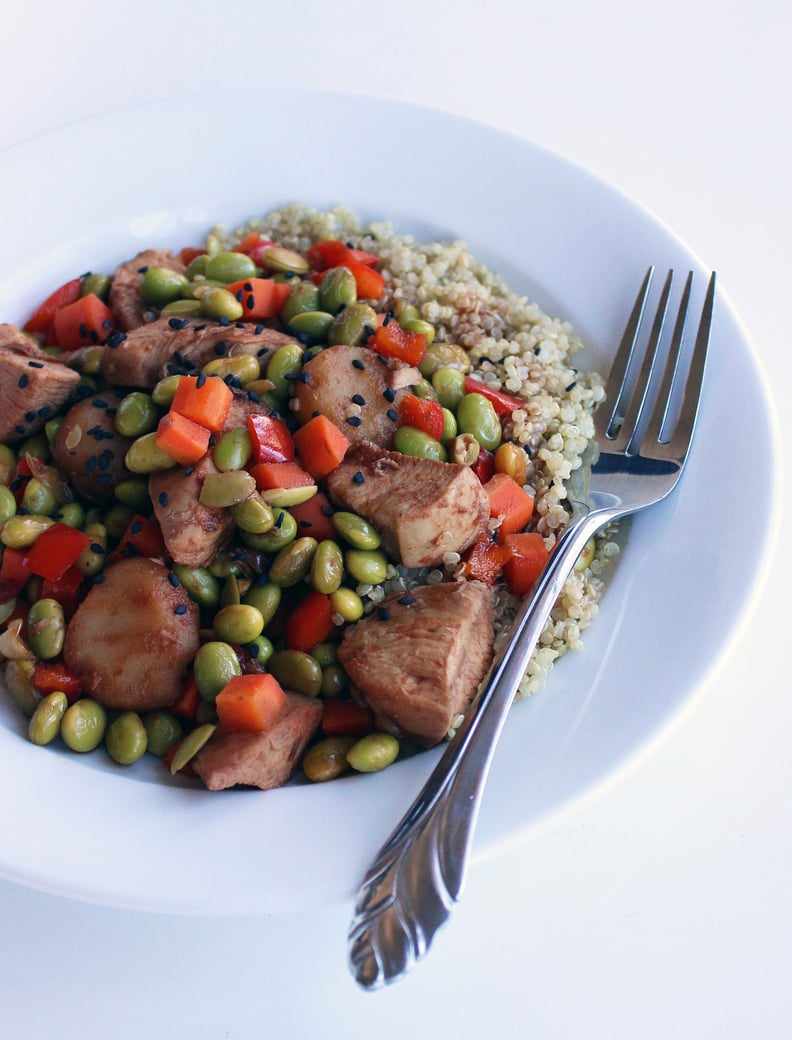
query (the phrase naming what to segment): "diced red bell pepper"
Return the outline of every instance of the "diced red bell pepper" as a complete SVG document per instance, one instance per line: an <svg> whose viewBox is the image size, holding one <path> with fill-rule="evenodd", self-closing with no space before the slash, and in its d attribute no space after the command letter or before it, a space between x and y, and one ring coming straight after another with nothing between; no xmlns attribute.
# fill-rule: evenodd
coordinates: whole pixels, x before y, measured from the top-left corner
<svg viewBox="0 0 792 1040"><path fill-rule="evenodd" d="M471 376L465 376L464 384L466 393L477 393L489 400L499 417L509 416L516 410L526 408L526 402L503 391L492 388L482 380L477 379Z"/></svg>
<svg viewBox="0 0 792 1040"><path fill-rule="evenodd" d="M332 523L331 516L334 511L327 497L322 491L319 491L304 503L289 507L289 511L297 523L298 535L307 535L319 541L336 538L337 533Z"/></svg>
<svg viewBox="0 0 792 1040"><path fill-rule="evenodd" d="M130 520L119 541L118 547L113 554L110 562L115 562L119 559L138 555L150 558L164 557L166 549L160 525L140 514L135 514Z"/></svg>
<svg viewBox="0 0 792 1040"><path fill-rule="evenodd" d="M175 702L171 705L169 709L172 713L189 722L195 722L199 706L201 702L201 696L194 676L190 675L185 684L180 695Z"/></svg>
<svg viewBox="0 0 792 1040"><path fill-rule="evenodd" d="M527 595L549 561L549 553L540 534L535 532L507 534L502 542L510 555L504 566L504 572L508 586L515 595Z"/></svg>
<svg viewBox="0 0 792 1040"><path fill-rule="evenodd" d="M72 564L59 579L45 578L42 583L41 592L41 598L50 598L56 600L61 606L67 619L73 615L79 602L82 585L84 577L78 566Z"/></svg>
<svg viewBox="0 0 792 1040"><path fill-rule="evenodd" d="M489 532L483 531L463 555L466 576L471 580L475 579L492 586L500 575L510 555L509 550L504 546L498 543Z"/></svg>
<svg viewBox="0 0 792 1040"><path fill-rule="evenodd" d="M399 412L399 426L410 426L421 430L438 441L442 438L444 427L444 420L442 407L439 402L428 399L421 398L414 394L407 394L402 399Z"/></svg>
<svg viewBox="0 0 792 1040"><path fill-rule="evenodd" d="M77 560L82 552L91 542L90 537L82 531L62 523L55 523L40 534L30 549L28 555L28 566L31 572L46 579L55 580L62 578L65 573Z"/></svg>
<svg viewBox="0 0 792 1040"><path fill-rule="evenodd" d="M53 661L44 662L38 661L35 666L33 674L33 683L42 694L47 694L57 691L63 692L70 703L74 702L79 696L82 691L82 681L80 677L73 673L61 662Z"/></svg>
<svg viewBox="0 0 792 1040"><path fill-rule="evenodd" d="M26 456L17 461L10 484L10 489L13 494L18 508L21 505L27 485L32 476L32 471Z"/></svg>
<svg viewBox="0 0 792 1040"><path fill-rule="evenodd" d="M51 328L56 311L80 298L82 279L78 277L69 281L58 288L39 305L23 327L24 331L39 334L47 334Z"/></svg>
<svg viewBox="0 0 792 1040"><path fill-rule="evenodd" d="M362 736L374 730L374 722L372 714L368 709L350 700L341 700L337 698L329 698L324 701L324 707L321 728L326 735L339 735Z"/></svg>
<svg viewBox="0 0 792 1040"><path fill-rule="evenodd" d="M29 566L29 551L5 546L0 567L0 582L13 591L12 595L21 590L26 584L32 573Z"/></svg>
<svg viewBox="0 0 792 1040"><path fill-rule="evenodd" d="M199 256L206 255L206 251L207 250L193 247L183 247L179 253L179 258L184 265L188 266L193 260Z"/></svg>
<svg viewBox="0 0 792 1040"><path fill-rule="evenodd" d="M380 325L367 341L366 345L374 350L382 356L395 358L413 366L418 366L426 354L427 344L427 336L423 333L417 333L401 328L394 319L385 324Z"/></svg>
<svg viewBox="0 0 792 1040"><path fill-rule="evenodd" d="M279 463L293 461L295 454L295 450L292 437L285 423L280 419L274 416L255 414L249 416L247 422L253 448L253 463Z"/></svg>
<svg viewBox="0 0 792 1040"><path fill-rule="evenodd" d="M335 625L333 620L334 610L329 596L312 589L303 600L292 609L285 621L284 636L286 648L307 653L315 646L326 641L335 630Z"/></svg>
<svg viewBox="0 0 792 1040"><path fill-rule="evenodd" d="M476 461L472 467L482 484L486 483L491 479L495 472L495 454L482 447L481 447Z"/></svg>
<svg viewBox="0 0 792 1040"><path fill-rule="evenodd" d="M319 271L341 266L348 266L349 262L371 266L375 264L380 260L375 254L349 246L338 240L327 240L310 247L305 254L306 258L314 270Z"/></svg>

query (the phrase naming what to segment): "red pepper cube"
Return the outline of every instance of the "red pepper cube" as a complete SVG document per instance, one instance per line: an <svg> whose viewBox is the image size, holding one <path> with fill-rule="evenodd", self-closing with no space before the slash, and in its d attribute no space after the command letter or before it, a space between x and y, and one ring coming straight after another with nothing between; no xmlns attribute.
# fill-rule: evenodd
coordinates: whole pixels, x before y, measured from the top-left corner
<svg viewBox="0 0 792 1040"><path fill-rule="evenodd" d="M255 414L248 417L247 423L253 448L253 459L255 463L277 463L293 461L295 454L295 449L292 437L285 423L280 419L274 416Z"/></svg>
<svg viewBox="0 0 792 1040"><path fill-rule="evenodd" d="M382 356L395 358L413 366L418 366L425 356L428 342L425 334L402 329L394 319L385 324L380 325L368 340L366 345L374 350Z"/></svg>
<svg viewBox="0 0 792 1040"><path fill-rule="evenodd" d="M77 560L83 551L91 542L90 537L83 532L62 523L55 523L40 534L29 551L27 564L30 571L46 579L55 580L62 578L65 573Z"/></svg>
<svg viewBox="0 0 792 1040"><path fill-rule="evenodd" d="M399 416L399 426L410 426L423 431L436 440L441 440L444 430L444 419L442 407L439 402L421 398L414 394L406 394L401 402Z"/></svg>

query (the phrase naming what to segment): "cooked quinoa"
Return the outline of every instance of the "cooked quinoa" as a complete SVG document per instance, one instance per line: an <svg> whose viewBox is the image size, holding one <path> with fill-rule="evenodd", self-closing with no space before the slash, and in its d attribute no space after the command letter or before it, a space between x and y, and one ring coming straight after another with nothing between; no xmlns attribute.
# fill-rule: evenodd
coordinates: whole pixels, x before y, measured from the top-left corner
<svg viewBox="0 0 792 1040"><path fill-rule="evenodd" d="M469 353L473 373L491 385L526 401L504 424L504 435L524 448L528 457L526 489L536 498L532 527L543 535L547 549L552 549L569 519L568 496L575 481L582 482L594 433L592 413L605 396L599 373L578 370L573 361L584 346L568 322L545 314L537 305L514 293L502 278L474 259L463 241L423 243L409 235L396 233L388 221L365 224L340 205L323 212L297 203L280 207L233 230L218 226L209 234L209 246L229 249L253 230L299 252L324 239L339 239L380 256L379 270L387 282L383 302L387 308L402 300L413 305L436 330L436 341L460 345ZM603 588L602 571L618 551L612 526L598 535L595 554L588 566L573 572L555 606L521 684L518 697L534 693L543 687L556 660L568 650L582 646L582 635L596 616ZM459 554L448 553L441 569L416 571L392 566L384 585L357 587L370 611L384 596L415 584L435 582L461 576ZM496 602L498 639L507 638L517 599L500 585Z"/></svg>

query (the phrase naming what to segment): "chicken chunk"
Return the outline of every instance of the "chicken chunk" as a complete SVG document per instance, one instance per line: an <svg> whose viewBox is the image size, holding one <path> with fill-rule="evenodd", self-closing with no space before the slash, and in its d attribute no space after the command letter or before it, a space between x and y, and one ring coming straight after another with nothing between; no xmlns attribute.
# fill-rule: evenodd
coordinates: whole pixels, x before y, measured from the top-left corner
<svg viewBox="0 0 792 1040"><path fill-rule="evenodd" d="M170 318L160 318L128 332L109 337L102 359L102 371L105 379L116 385L152 388L163 375L167 374L170 365L180 372L198 371L208 362L218 357L251 354L264 358L284 343L296 342L293 338L281 332L250 323L228 326L217 322Z"/></svg>
<svg viewBox="0 0 792 1040"><path fill-rule="evenodd" d="M338 345L323 350L305 365L300 380L294 384L294 397L299 406L293 414L301 424L306 424L318 411L335 423L353 444L369 441L384 447L391 447L397 426L399 404L409 385L415 385L421 381L420 371L395 360L386 360L371 350L358 346Z"/></svg>
<svg viewBox="0 0 792 1040"><path fill-rule="evenodd" d="M168 568L142 556L113 563L103 573L104 582L93 585L69 623L64 643L63 658L67 667L82 678L84 691L106 707L119 710L146 711L168 707L179 697L187 666L199 647L199 610L179 584L170 582Z"/></svg>
<svg viewBox="0 0 792 1040"><path fill-rule="evenodd" d="M0 324L0 441L17 441L39 431L71 395L80 380L79 374L54 357L40 349L19 329L12 325Z"/></svg>
<svg viewBox="0 0 792 1040"><path fill-rule="evenodd" d="M354 511L374 523L382 535L383 543L388 553L408 567L431 566L441 562L447 552L463 552L485 527L489 514L489 500L479 480L468 466L406 456L368 443L351 447L343 461L327 478L328 491L335 504Z"/></svg>
<svg viewBox="0 0 792 1040"><path fill-rule="evenodd" d="M131 476L125 465L125 456L133 439L121 435L115 428L114 415L120 395L113 390L105 390L72 406L64 417L52 447L53 457L60 471L74 489L91 501L99 503L111 500L118 484Z"/></svg>
<svg viewBox="0 0 792 1040"><path fill-rule="evenodd" d="M444 739L455 717L466 712L491 662L494 637L492 592L480 582L451 582L419 587L384 599L376 612L346 630L337 656L354 685L356 696L372 710L377 727L398 736L407 735L428 747Z"/></svg>
<svg viewBox="0 0 792 1040"><path fill-rule="evenodd" d="M115 316L117 328L127 331L145 324L146 306L141 299L139 287L142 275L146 269L155 267L164 268L183 274L186 268L182 261L169 250L159 249L146 249L117 267L112 280L108 303Z"/></svg>
<svg viewBox="0 0 792 1040"><path fill-rule="evenodd" d="M322 702L287 690L287 699L280 715L271 729L265 732L226 732L218 729L192 762L196 772L209 790L219 790L239 785L251 786L266 790L283 785L290 777L305 747L318 728L322 714Z"/></svg>
<svg viewBox="0 0 792 1040"><path fill-rule="evenodd" d="M207 566L231 538L234 524L228 509L205 506L199 500L203 484L207 476L218 472L209 453L194 466L184 468L180 466L168 470L152 473L149 479L149 490L157 521L160 525L168 554L177 563L191 567Z"/></svg>

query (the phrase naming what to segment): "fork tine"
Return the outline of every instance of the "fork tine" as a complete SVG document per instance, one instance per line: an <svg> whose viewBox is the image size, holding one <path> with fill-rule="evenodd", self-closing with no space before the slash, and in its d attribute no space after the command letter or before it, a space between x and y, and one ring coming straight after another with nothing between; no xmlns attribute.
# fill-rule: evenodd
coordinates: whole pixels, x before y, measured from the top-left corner
<svg viewBox="0 0 792 1040"><path fill-rule="evenodd" d="M695 340L679 413L674 430L667 444L659 442L660 429L666 416L660 415L659 424L655 427L654 415L642 446L642 453L655 458L661 457L683 461L692 439L697 416L711 331L717 275L713 272L710 279ZM665 395L659 398L655 411L667 411L674 374L666 371L660 393ZM692 272L689 276L683 303L686 308ZM678 356L680 344L674 342L670 351ZM674 367L678 361L674 356Z"/></svg>
<svg viewBox="0 0 792 1040"><path fill-rule="evenodd" d="M628 451L635 437L644 407L661 339L667 311L674 271L669 271L664 284L652 326L647 346L635 384L620 428L611 445L613 451Z"/></svg>
<svg viewBox="0 0 792 1040"><path fill-rule="evenodd" d="M642 449L649 450L649 446L660 441L663 426L668 416L684 333L692 283L692 272L689 272L685 283L661 383L657 393L656 403L644 435Z"/></svg>
<svg viewBox="0 0 792 1040"><path fill-rule="evenodd" d="M598 408L594 416L595 428L598 439L602 442L607 438L619 413L619 408L625 385L627 373L635 348L654 271L654 267L650 265L634 304L605 385L605 403Z"/></svg>

